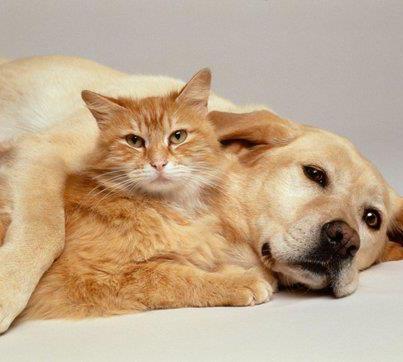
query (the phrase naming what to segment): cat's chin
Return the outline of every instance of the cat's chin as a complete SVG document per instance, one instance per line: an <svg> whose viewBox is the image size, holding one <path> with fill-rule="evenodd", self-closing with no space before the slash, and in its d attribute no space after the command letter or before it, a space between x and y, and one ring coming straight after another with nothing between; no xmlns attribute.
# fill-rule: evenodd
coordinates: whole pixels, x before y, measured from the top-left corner
<svg viewBox="0 0 403 362"><path fill-rule="evenodd" d="M183 189L184 186L182 182L180 182L173 180L165 178L159 178L152 181L142 185L141 190L146 193L158 195L167 194L178 191L178 190Z"/></svg>

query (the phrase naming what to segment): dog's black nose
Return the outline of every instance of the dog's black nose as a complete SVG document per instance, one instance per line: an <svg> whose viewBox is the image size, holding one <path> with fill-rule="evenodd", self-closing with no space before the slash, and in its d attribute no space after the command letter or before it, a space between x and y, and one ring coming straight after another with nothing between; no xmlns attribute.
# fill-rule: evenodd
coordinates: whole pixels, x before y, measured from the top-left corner
<svg viewBox="0 0 403 362"><path fill-rule="evenodd" d="M329 252L342 258L353 257L357 252L360 246L360 240L358 235L356 231L352 228L345 222L341 220L334 220L323 225L321 232L321 239L322 247L326 248Z"/></svg>

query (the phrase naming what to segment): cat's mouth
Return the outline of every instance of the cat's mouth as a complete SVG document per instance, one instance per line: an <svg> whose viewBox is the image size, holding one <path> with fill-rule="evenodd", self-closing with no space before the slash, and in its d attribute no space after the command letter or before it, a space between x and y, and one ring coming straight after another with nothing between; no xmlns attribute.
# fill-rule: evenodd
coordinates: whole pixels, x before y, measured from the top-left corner
<svg viewBox="0 0 403 362"><path fill-rule="evenodd" d="M161 173L156 174L150 179L149 179L148 183L150 187L159 187L159 188L163 187L164 189L169 188L175 187L178 182L179 181L165 172L159 172Z"/></svg>
<svg viewBox="0 0 403 362"><path fill-rule="evenodd" d="M172 178L171 178L165 173L159 172L161 173L156 174L151 181L152 182L161 183L165 183L173 181Z"/></svg>
<svg viewBox="0 0 403 362"><path fill-rule="evenodd" d="M165 173L161 173L155 174L144 182L141 187L150 193L154 193L169 192L177 189L182 183L176 178L164 172Z"/></svg>

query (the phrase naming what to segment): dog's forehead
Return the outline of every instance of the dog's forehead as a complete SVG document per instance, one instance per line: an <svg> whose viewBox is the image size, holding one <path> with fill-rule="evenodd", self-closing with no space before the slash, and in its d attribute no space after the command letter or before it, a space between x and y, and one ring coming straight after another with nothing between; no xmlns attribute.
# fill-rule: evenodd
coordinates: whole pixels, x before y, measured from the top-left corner
<svg viewBox="0 0 403 362"><path fill-rule="evenodd" d="M350 192L352 188L357 195L370 194L372 199L377 200L382 204L388 196L389 188L384 179L377 169L365 158L360 153L348 139L329 132L311 127L306 127L303 134L283 149L282 151L296 162L302 164L309 164L321 167L328 172L335 182L341 187L346 186L345 192Z"/></svg>
<svg viewBox="0 0 403 362"><path fill-rule="evenodd" d="M360 175L365 174L367 178L379 182L382 177L373 165L365 158L361 154L351 142L347 139L327 131L309 127L305 133L297 139L291 145L301 159L309 160L311 157L313 162L317 162L325 167L328 166L335 171L346 172L350 171Z"/></svg>
<svg viewBox="0 0 403 362"><path fill-rule="evenodd" d="M305 132L299 137L295 141L292 146L304 152L302 154L312 155L318 158L330 159L340 163L347 163L349 164L354 162L362 164L364 160L350 141L342 137L323 130L307 127Z"/></svg>

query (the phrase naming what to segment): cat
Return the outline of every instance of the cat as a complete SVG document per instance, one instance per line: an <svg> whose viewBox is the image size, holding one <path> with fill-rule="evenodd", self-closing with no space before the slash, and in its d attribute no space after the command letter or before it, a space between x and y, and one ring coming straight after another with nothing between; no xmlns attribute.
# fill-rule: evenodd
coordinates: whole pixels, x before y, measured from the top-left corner
<svg viewBox="0 0 403 362"><path fill-rule="evenodd" d="M179 94L175 92L165 97L151 97L139 100L124 98L115 99L87 91L82 91L82 97L97 122L101 132L97 150L92 160L89 172L97 181L96 195L103 197L102 193L115 191L128 195L135 193L145 193L184 205L196 204L201 189L213 186L219 177L220 172L219 165L223 156L212 126L207 120L207 103L210 91L211 75L209 69L203 69L192 78Z"/></svg>
<svg viewBox="0 0 403 362"><path fill-rule="evenodd" d="M87 171L68 177L65 191L66 237L65 249L40 281L20 319L55 318L78 318L126 313L149 309L188 306L228 305L245 305L266 300L271 289L265 279L227 262L237 256L238 240L247 238L247 232L242 233L239 226L224 226L222 218L225 213L222 208L234 202L225 191L231 181L230 171L234 166L233 159L222 150L213 127L207 120L207 103L211 78L209 70L202 70L179 92L174 92L164 97L152 97L138 100L126 98L113 99L90 91L82 91L82 97L95 118L100 129L97 146L89 159Z"/></svg>
<svg viewBox="0 0 403 362"><path fill-rule="evenodd" d="M205 68L196 73L180 92L174 92L164 97L150 97L142 99L122 98L115 99L86 90L82 92L82 98L95 119L100 131L97 149L90 159L87 174L95 183L90 193L94 201L116 192L129 196L134 193L147 194L157 199L164 199L190 211L202 205L199 201L202 190L214 186L220 175L219 165L222 161L223 154L214 132L213 127L207 119L207 103L210 91L211 73L209 69ZM10 219L7 197L6 177L0 180L0 246L4 238ZM12 144L1 143L0 148L0 163L6 162L13 150Z"/></svg>

